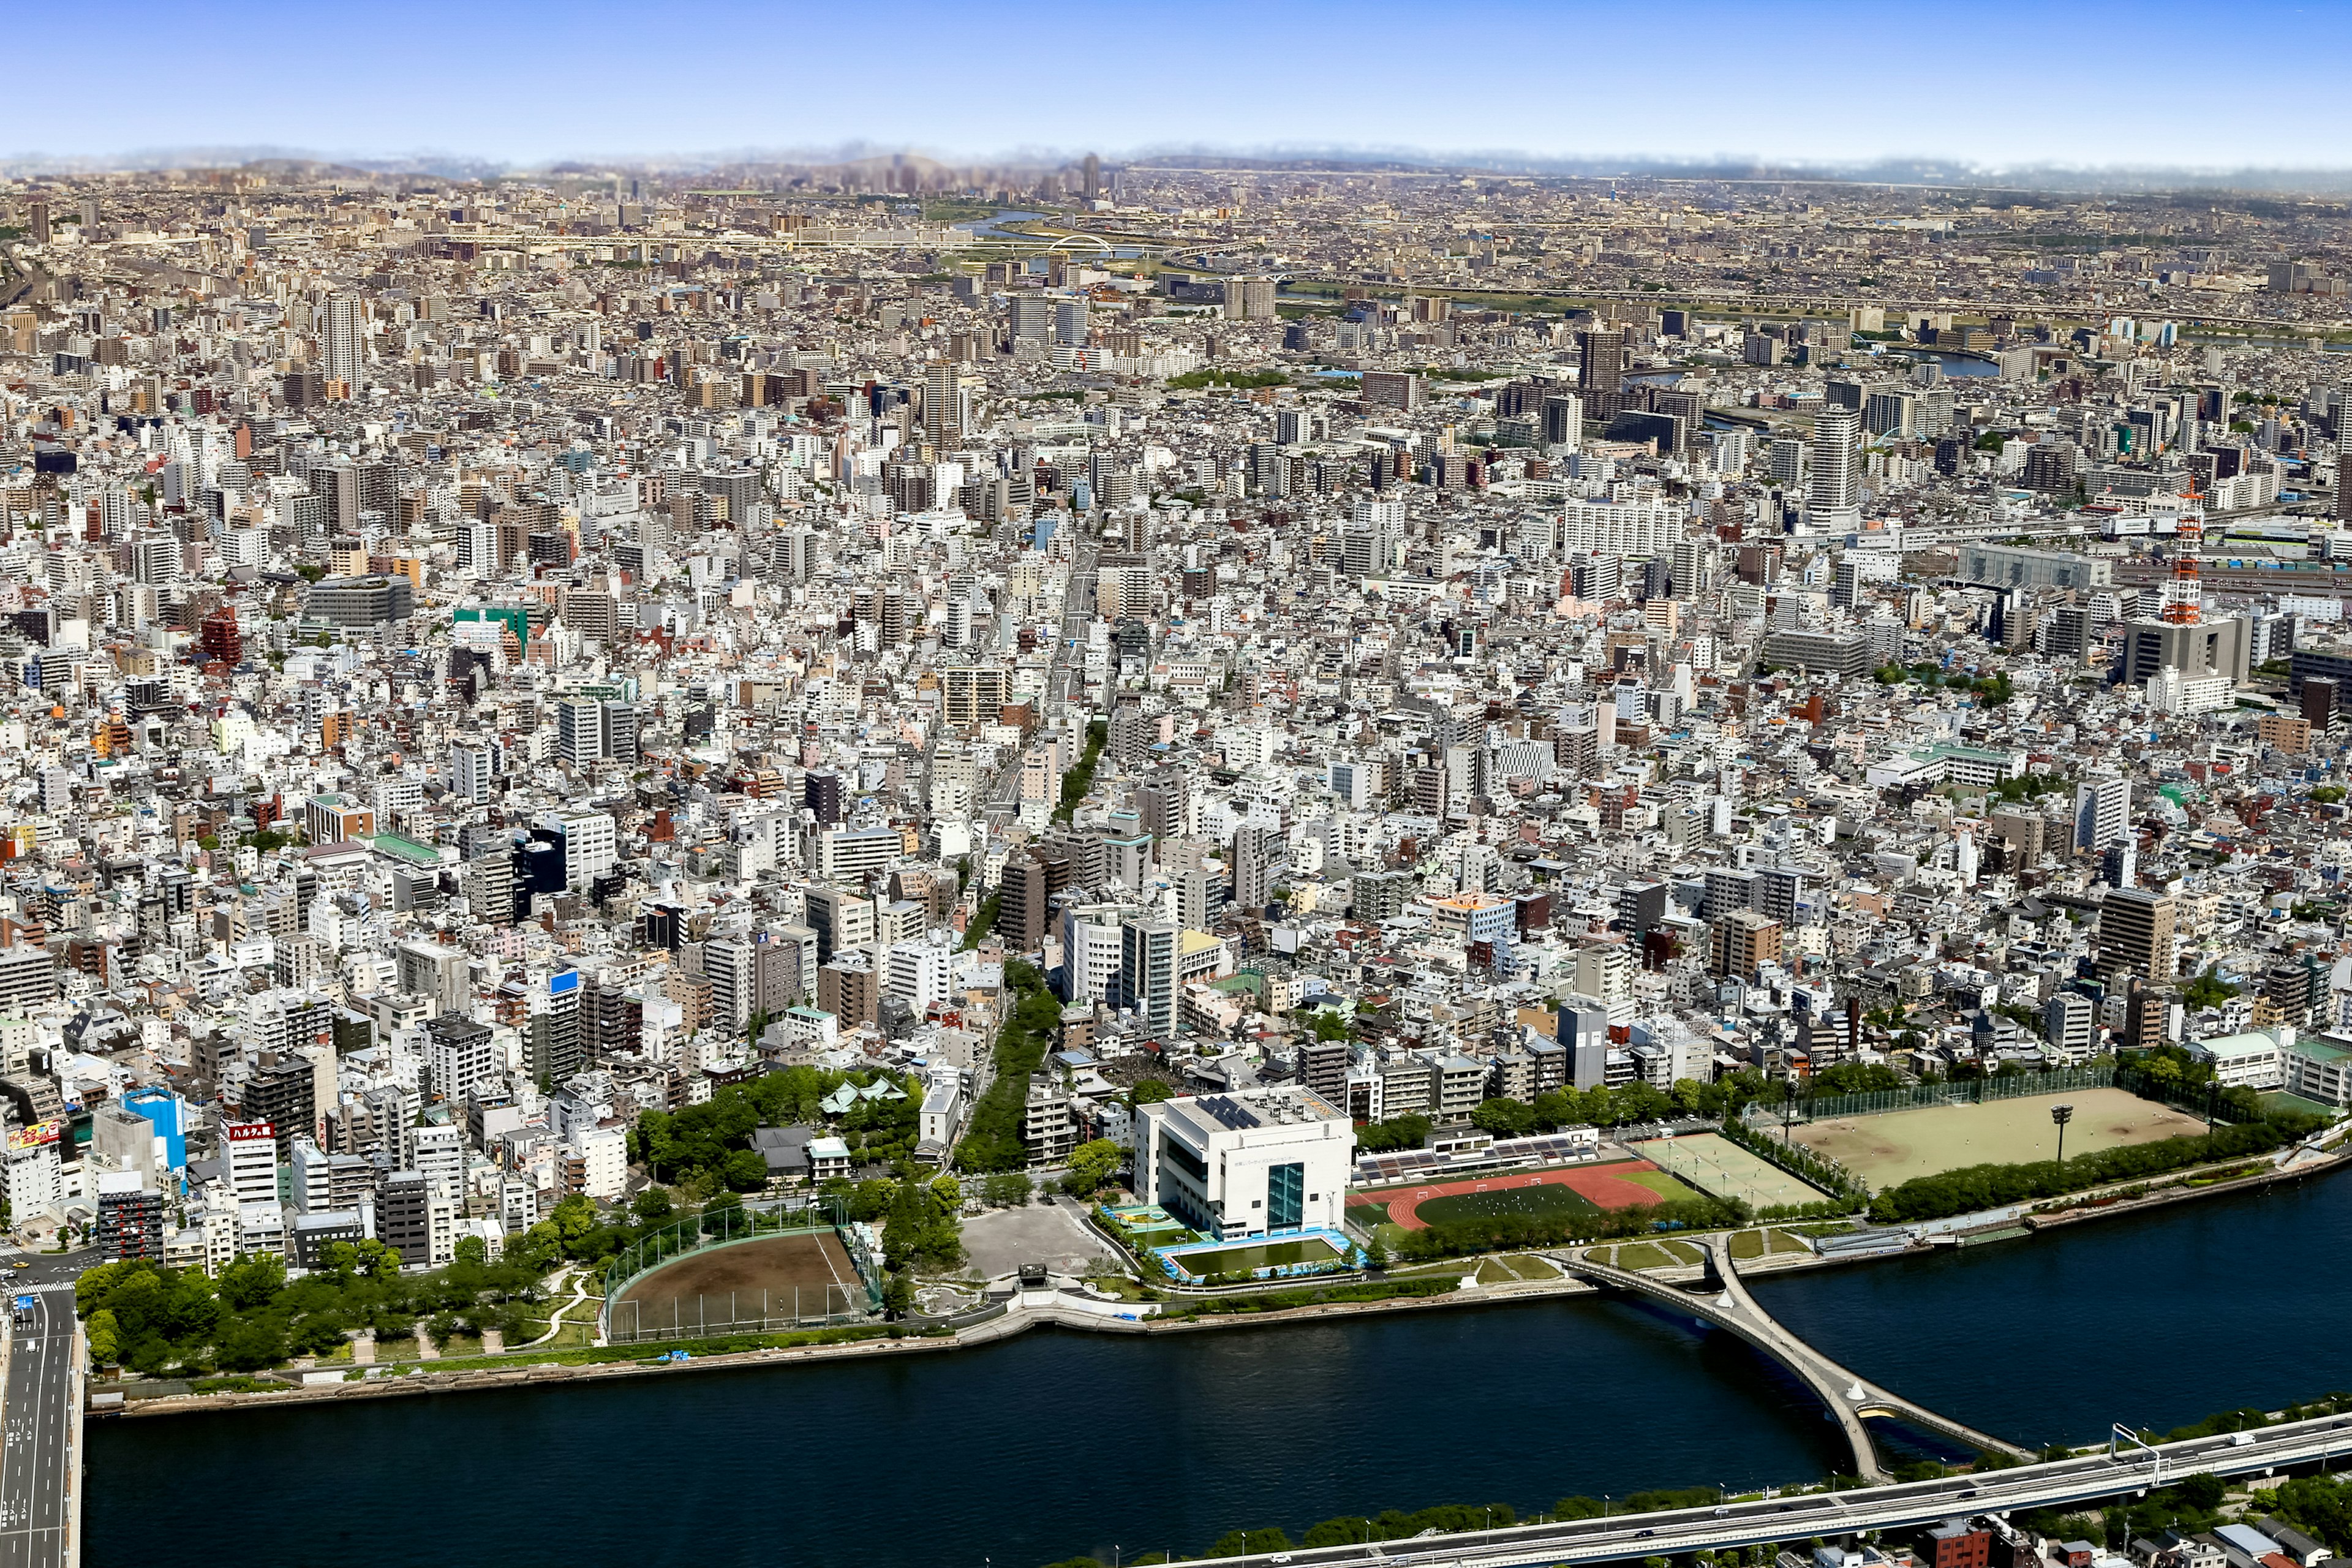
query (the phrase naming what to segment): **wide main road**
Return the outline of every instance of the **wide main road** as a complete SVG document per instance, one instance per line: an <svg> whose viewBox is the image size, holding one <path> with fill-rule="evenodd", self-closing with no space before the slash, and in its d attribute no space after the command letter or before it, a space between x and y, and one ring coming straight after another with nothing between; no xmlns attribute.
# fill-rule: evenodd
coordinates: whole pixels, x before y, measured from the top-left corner
<svg viewBox="0 0 2352 1568"><path fill-rule="evenodd" d="M1545 1523L1426 1539L1311 1549L1206 1561L1234 1568L1370 1568L1409 1563L1432 1568L1545 1568L1916 1526L1958 1517L2069 1504L2150 1489L2195 1473L2248 1476L2299 1465L2321 1465L2352 1456L2352 1416L2329 1416L2241 1434L2121 1450L1941 1479L1728 1503L1717 1507Z"/></svg>
<svg viewBox="0 0 2352 1568"><path fill-rule="evenodd" d="M75 1350L74 1300L68 1291L50 1289L21 1294L4 1285L13 1327L0 1419L5 1422L5 1446L0 1446L0 1568L63 1568L79 1561L69 1488L79 1487L73 1443L78 1387L72 1365Z"/></svg>

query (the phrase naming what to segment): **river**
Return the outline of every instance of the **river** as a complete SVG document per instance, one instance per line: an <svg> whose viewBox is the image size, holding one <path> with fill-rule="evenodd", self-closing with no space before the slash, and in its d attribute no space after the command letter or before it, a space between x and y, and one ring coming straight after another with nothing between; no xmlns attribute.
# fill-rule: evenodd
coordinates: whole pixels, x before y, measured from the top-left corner
<svg viewBox="0 0 2352 1568"><path fill-rule="evenodd" d="M780 1564L792 1568L1032 1568L1073 1555L1200 1551L1225 1531L1445 1502L1506 1502L1531 1511L1565 1494L1814 1479L1843 1462L1835 1429L1779 1369L1694 1320L1619 1300L1585 1299L1135 1340L1048 1331L971 1352L542 1390L424 1396L364 1405L90 1423L87 1561L90 1568L135 1568L194 1558L230 1511L241 1568L306 1565ZM1948 1415L2021 1441L2099 1438L2112 1420L2164 1428L2243 1403L2271 1405L2352 1385L2336 1268L2352 1244L2352 1182L2339 1180L2198 1203L2037 1238L1761 1281L1756 1293L1772 1312L1859 1372Z"/></svg>

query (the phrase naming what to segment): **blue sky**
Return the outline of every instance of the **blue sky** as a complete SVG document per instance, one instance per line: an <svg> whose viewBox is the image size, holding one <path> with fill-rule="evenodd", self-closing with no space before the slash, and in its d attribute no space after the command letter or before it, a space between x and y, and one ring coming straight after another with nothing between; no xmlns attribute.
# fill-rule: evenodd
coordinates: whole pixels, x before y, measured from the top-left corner
<svg viewBox="0 0 2352 1568"><path fill-rule="evenodd" d="M529 163L564 157L835 146L852 140L971 159L1017 151L1330 145L1685 157L1721 153L1820 161L1928 155L1994 165L2352 167L2352 5L1998 0L1969 5L1691 0L1676 5L1486 0L1466 5L1194 0L1166 5L982 7L924 0L885 5L740 3L317 5L270 0L121 0L100 10L19 4L6 31L15 64L0 90L0 156L268 144L352 154L439 150Z"/></svg>

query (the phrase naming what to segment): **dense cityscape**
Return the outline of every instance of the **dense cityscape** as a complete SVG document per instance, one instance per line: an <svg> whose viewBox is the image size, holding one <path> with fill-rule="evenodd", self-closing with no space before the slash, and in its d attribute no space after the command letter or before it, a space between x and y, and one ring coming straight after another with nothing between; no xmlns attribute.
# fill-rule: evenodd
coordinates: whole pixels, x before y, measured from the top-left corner
<svg viewBox="0 0 2352 1568"><path fill-rule="evenodd" d="M310 1441L422 1391L561 1403L618 1377L978 1347L1041 1326L1141 1341L1225 1325L1595 1296L1717 1334L1837 1421L1831 1495L1663 1473L1639 1499L1403 1497L1360 1520L1264 1519L1101 1560L1364 1561L1434 1531L1444 1562L1804 1568L2305 1568L2352 1547L2352 1498L2329 1479L2330 1390L2134 1439L2157 1468L2121 1500L2095 1426L2031 1443L1850 1371L1741 1280L2049 1246L2091 1222L2245 1204L2334 1172L2352 1105L2352 947L2345 944L2352 437L2352 212L2344 201L2208 190L2106 193L1091 154L959 165L918 156L547 169L473 178L296 160L0 178L0 1073L11 1313L0 1559L65 1563L115 1479L83 1444L299 1405ZM1069 1564L1116 1523L1109 1506L1045 1531ZM382 1561L483 1561L464 1544L403 1542ZM94 1562L174 1561L127 1534Z"/></svg>

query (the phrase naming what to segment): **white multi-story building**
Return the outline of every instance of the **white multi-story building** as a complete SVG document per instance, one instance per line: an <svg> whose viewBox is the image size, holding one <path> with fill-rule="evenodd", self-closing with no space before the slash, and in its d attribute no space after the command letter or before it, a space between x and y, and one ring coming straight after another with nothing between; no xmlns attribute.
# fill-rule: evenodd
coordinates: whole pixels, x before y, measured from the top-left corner
<svg viewBox="0 0 2352 1568"><path fill-rule="evenodd" d="M920 1017L932 1005L948 999L951 954L943 942L927 938L894 943L888 950L882 982L884 993L905 1002Z"/></svg>
<svg viewBox="0 0 2352 1568"><path fill-rule="evenodd" d="M598 1202L616 1201L625 1194L627 1170L626 1132L619 1127L600 1127L579 1133L572 1142L583 1163L582 1193Z"/></svg>
<svg viewBox="0 0 2352 1568"><path fill-rule="evenodd" d="M545 823L560 834L563 847L567 887L576 889L583 888L594 878L617 864L617 832L613 817L600 812L578 811L558 814Z"/></svg>
<svg viewBox="0 0 2352 1568"><path fill-rule="evenodd" d="M1340 1227L1354 1144L1353 1124L1345 1112L1301 1086L1288 1085L1204 1097L1185 1097L1139 1107L1132 1130L1133 1168L1139 1194L1214 1239L1224 1240L1317 1227Z"/></svg>
<svg viewBox="0 0 2352 1568"><path fill-rule="evenodd" d="M60 1215L64 1194L57 1139L27 1140L23 1132L10 1132L5 1166L7 1196L12 1218L18 1223L38 1215Z"/></svg>
<svg viewBox="0 0 2352 1568"><path fill-rule="evenodd" d="M2287 1051L2295 1039L2292 1026L2279 1026L2190 1043L2187 1047L2192 1057L2210 1063L2216 1082L2225 1088L2276 1089L2285 1082Z"/></svg>
<svg viewBox="0 0 2352 1568"><path fill-rule="evenodd" d="M268 1122L227 1123L223 1130L227 1177L232 1196L238 1205L264 1204L274 1205L279 1203L276 1131L274 1124Z"/></svg>
<svg viewBox="0 0 2352 1568"><path fill-rule="evenodd" d="M1560 548L1564 552L1648 558L1669 549L1684 534L1683 510L1663 500L1614 503L1574 500L1565 503Z"/></svg>
<svg viewBox="0 0 2352 1568"><path fill-rule="evenodd" d="M2074 805L2075 817L2074 846L2077 850L2095 853L2125 837L2128 827L2130 792L2128 781L2116 774L2095 774L2076 784Z"/></svg>

